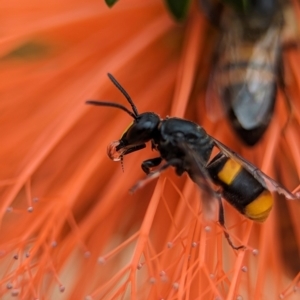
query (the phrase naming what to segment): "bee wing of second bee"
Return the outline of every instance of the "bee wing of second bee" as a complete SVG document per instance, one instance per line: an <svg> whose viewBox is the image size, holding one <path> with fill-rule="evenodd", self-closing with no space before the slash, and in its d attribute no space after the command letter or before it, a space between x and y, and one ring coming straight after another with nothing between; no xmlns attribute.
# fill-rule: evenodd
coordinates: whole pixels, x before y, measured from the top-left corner
<svg viewBox="0 0 300 300"><path fill-rule="evenodd" d="M276 192L285 196L287 199L292 200L300 199L300 197L299 193L294 194L290 192L276 181L271 178L255 166L241 156L236 153L219 141L211 137L219 150L226 155L226 156L231 158L240 164L257 180L267 189L272 192Z"/></svg>
<svg viewBox="0 0 300 300"><path fill-rule="evenodd" d="M242 36L243 32L239 29L242 24L234 24L234 21L231 28L224 31L220 40L214 62L214 67L210 77L206 98L206 105L208 115L212 121L219 119L231 110L243 128L249 130L262 124L269 123L267 117L272 109L276 95L276 76L278 65L278 57L280 49L280 26L270 26L262 36L254 42L249 42ZM223 110L223 114L219 112Z"/></svg>

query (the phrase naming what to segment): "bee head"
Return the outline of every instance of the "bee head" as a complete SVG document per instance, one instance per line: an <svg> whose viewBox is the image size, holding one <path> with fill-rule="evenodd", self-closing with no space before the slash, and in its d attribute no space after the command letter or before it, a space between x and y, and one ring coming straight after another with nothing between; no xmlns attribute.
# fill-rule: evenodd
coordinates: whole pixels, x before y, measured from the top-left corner
<svg viewBox="0 0 300 300"><path fill-rule="evenodd" d="M150 112L139 114L136 107L133 102L131 98L125 90L111 74L108 74L108 76L115 85L122 93L130 104L132 108L132 111L128 110L127 108L120 104L111 102L97 101L91 100L85 102L88 104L103 106L115 107L122 110L129 114L134 120L126 129L122 135L121 139L117 141L114 141L108 145L107 151L108 155L112 160L117 161L121 160L124 155L137 151L146 147L146 143L155 137L158 127L160 123L160 119L158 115L154 113Z"/></svg>

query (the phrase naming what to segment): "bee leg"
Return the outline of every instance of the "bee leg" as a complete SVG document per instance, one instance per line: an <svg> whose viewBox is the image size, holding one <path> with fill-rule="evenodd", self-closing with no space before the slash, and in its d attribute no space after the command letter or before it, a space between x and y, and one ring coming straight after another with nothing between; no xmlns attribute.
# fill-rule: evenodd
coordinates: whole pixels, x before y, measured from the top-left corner
<svg viewBox="0 0 300 300"><path fill-rule="evenodd" d="M241 249L245 249L245 246L235 246L231 240L230 235L227 233L225 223L224 214L224 210L222 202L221 197L218 197L219 203L219 220L218 220L220 224L224 229L224 233L225 237L227 240L229 244L233 249L237 250Z"/></svg>
<svg viewBox="0 0 300 300"><path fill-rule="evenodd" d="M161 157L157 157L157 158L148 159L148 160L142 162L141 167L143 171L147 174L151 173L150 172L150 169L157 166L161 163L162 159Z"/></svg>
<svg viewBox="0 0 300 300"><path fill-rule="evenodd" d="M177 167L176 166L183 163L182 162L180 159L175 159L177 158L169 160L167 163L166 163L158 168L158 169L154 171L149 173L146 178L143 179L138 181L130 190L130 193L133 193L138 189L145 185L149 182L158 177L164 171L171 166ZM151 161L150 159L149 161Z"/></svg>
<svg viewBox="0 0 300 300"><path fill-rule="evenodd" d="M213 5L210 0L199 0L198 2L201 9L201 10L207 19L215 26L219 28L220 26L220 22L221 16L223 9L223 4L222 4L219 2Z"/></svg>

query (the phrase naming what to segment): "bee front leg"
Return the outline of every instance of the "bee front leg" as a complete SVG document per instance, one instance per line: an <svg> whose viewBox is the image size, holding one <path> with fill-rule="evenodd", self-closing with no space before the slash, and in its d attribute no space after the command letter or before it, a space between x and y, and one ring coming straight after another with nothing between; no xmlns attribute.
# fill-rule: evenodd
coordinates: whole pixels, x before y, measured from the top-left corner
<svg viewBox="0 0 300 300"><path fill-rule="evenodd" d="M233 249L237 250L241 249L245 249L245 246L235 246L231 240L230 235L227 233L225 223L224 214L224 210L222 202L221 197L218 197L219 203L219 220L218 220L220 224L224 229L224 233L225 237L227 240L229 244Z"/></svg>
<svg viewBox="0 0 300 300"><path fill-rule="evenodd" d="M141 167L143 171L147 174L149 174L151 169L152 168L157 166L161 163L162 159L161 157L157 157L157 158L148 159L148 160L142 162Z"/></svg>
<svg viewBox="0 0 300 300"><path fill-rule="evenodd" d="M182 162L181 161L180 159L173 158L175 159L172 159L167 162L154 171L153 172L149 172L146 178L143 179L138 181L130 190L130 193L134 193L135 191L154 179L158 177L159 177L160 174L168 168L172 166L175 167ZM162 158L157 158L155 159L153 159L152 162L153 164L153 160L155 160L155 163L157 163L159 159L162 160ZM144 162L146 162L146 163L150 161L151 163L151 159Z"/></svg>

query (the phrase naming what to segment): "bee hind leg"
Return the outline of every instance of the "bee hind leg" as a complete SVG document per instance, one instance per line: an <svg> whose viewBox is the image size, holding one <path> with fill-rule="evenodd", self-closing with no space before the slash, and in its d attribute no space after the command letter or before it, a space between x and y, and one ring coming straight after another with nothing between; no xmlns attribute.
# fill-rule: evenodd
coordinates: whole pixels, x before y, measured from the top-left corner
<svg viewBox="0 0 300 300"><path fill-rule="evenodd" d="M235 246L232 241L230 237L230 236L226 230L224 214L224 210L221 198L222 197L218 198L219 202L219 220L218 220L220 224L224 229L224 235L228 242L231 247L236 250L243 249L245 249L245 246L241 245L242 246Z"/></svg>

